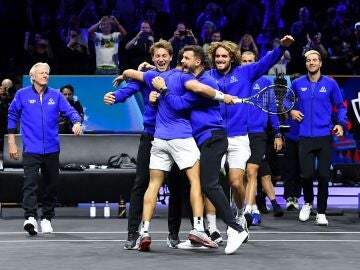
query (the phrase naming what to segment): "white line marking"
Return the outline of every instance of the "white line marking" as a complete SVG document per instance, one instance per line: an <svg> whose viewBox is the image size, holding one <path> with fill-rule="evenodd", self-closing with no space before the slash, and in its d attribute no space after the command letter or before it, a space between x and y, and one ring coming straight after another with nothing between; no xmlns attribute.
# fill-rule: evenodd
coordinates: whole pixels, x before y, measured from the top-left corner
<svg viewBox="0 0 360 270"><path fill-rule="evenodd" d="M0 240L0 243L29 243L33 244L34 243L55 242L70 242L68 243L75 242L125 242L125 240L105 239L84 239L70 240L72 239L67 240L63 239L59 240L55 240L53 239L49 240L43 239L39 240L31 239L33 240L27 239L23 239L25 240ZM352 239L348 240L328 239L330 240L320 239L312 239L308 240L302 239L286 239L288 240L282 239L259 239L255 240L249 240L249 242L339 242L343 243L347 242L351 243L354 242L358 243L360 240L354 240ZM153 238L152 242L166 242L166 240L154 240Z"/></svg>
<svg viewBox="0 0 360 270"><path fill-rule="evenodd" d="M322 231L318 232L310 231L299 232L295 231L251 231L250 229L250 234L360 234L360 231ZM126 234L129 232L125 231L105 231L101 232L97 231L59 231L52 234ZM16 231L18 232L0 232L0 235L10 235L23 234L27 234L27 232L22 232ZM168 234L168 231L152 231L149 233L154 234ZM182 234L186 234L190 231L181 231L178 233ZM221 231L222 235L227 233L225 231Z"/></svg>

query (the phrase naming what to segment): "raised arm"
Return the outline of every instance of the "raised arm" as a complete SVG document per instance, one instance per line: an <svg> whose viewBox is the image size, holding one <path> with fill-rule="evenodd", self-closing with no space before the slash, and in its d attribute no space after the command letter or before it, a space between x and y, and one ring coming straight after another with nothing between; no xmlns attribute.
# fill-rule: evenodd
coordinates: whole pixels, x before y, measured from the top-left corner
<svg viewBox="0 0 360 270"><path fill-rule="evenodd" d="M237 97L222 93L222 92L200 82L196 80L190 80L185 83L185 88L195 93L211 99L218 100L223 102L227 104L234 104L233 100L239 98Z"/></svg>

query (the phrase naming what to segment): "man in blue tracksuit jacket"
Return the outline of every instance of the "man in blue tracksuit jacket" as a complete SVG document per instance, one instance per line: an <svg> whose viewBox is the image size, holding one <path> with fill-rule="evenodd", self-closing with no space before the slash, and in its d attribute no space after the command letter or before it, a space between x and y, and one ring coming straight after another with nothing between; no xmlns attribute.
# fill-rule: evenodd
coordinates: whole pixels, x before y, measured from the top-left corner
<svg viewBox="0 0 360 270"><path fill-rule="evenodd" d="M190 121L193 131L193 135L200 150L200 174L202 190L214 205L218 214L229 227L227 232L228 236L228 241L225 249L225 253L230 254L239 248L246 238L248 234L239 224L237 224L227 199L222 188L219 183L219 173L221 165L221 160L227 149L227 141L222 118L220 112L220 105L218 101L212 100L198 95L192 92L188 92L182 96L167 92L163 93L165 100L174 110L182 112L190 112ZM217 89L216 82L204 69L205 54L203 48L199 46L185 46L182 63L185 70L193 73L198 81ZM217 242L222 240L220 234L210 227L211 239ZM183 244L178 244L179 248ZM216 221L214 226L216 229Z"/></svg>
<svg viewBox="0 0 360 270"><path fill-rule="evenodd" d="M289 131L284 133L286 149L285 153L284 164L283 178L284 184L284 192L283 196L286 201L286 206L287 210L299 209L298 200L300 198L301 194L302 187L300 175L299 160L299 149L298 145L299 137L299 122L295 121L290 117L288 117L286 123L290 127Z"/></svg>
<svg viewBox="0 0 360 270"><path fill-rule="evenodd" d="M274 188L271 179L271 172L269 169L268 161L265 157L267 146L268 137L266 131L269 119L275 136L274 142L269 142L277 152L282 148L282 140L279 127L279 117L275 114L270 114L265 112L256 106L251 105L247 105L248 109L248 127L251 155L247 162L246 168L247 178L246 196L252 196L251 201L255 202L251 206L252 221L252 225L259 225L261 222L260 212L256 203L255 203L256 190L260 191L257 198L261 195L264 202L266 194L267 194L273 206L275 216L282 216L283 212L281 208L276 202ZM251 97L266 87L271 85L272 83L267 77L261 77L253 83L251 90ZM256 56L253 52L247 51L242 53L241 58L241 65L243 66L256 62ZM258 173L261 166L261 172L262 172L261 185L257 188ZM263 203L262 208L266 209L265 203ZM269 102L276 102L271 100L269 96ZM265 192L263 196L262 188L263 188ZM257 202L261 202L258 198Z"/></svg>
<svg viewBox="0 0 360 270"><path fill-rule="evenodd" d="M276 48L269 54L256 63L243 66L239 66L240 62L240 52L238 47L235 43L227 41L219 42L213 42L209 48L208 52L215 68L210 71L210 75L214 77L220 89L224 94L228 94L242 98L249 97L252 83L258 78L267 72L282 56L286 46L290 46L294 40L291 36L285 36L281 41L281 45ZM242 211L245 193L243 181L246 163L250 155L250 151L248 135L248 112L247 105L243 104L239 104L235 106L222 105L222 114L228 137L229 145L227 154L227 158L229 165L229 181L234 193L234 197L238 210L238 218L242 216ZM247 206L245 218L247 219L248 225L251 225L251 207L254 203L250 196L246 196L246 202Z"/></svg>
<svg viewBox="0 0 360 270"><path fill-rule="evenodd" d="M309 219L314 197L313 190L313 181L315 177L315 158L318 162L317 169L318 190L317 199L317 214L315 222L318 225L328 225L325 213L327 208L328 188L328 184L331 158L332 130L336 136L342 136L346 125L346 109L343 103L343 99L338 85L335 80L321 74L320 70L322 63L320 53L314 50L311 50L305 53L306 65L308 74L293 81L291 88L293 89L298 99L298 110L294 110L290 111L292 119L299 122L299 151L300 169L303 180L304 204L300 212L299 217L300 221L306 221ZM332 122L331 117L333 105L337 108L337 119L335 125Z"/></svg>
<svg viewBox="0 0 360 270"><path fill-rule="evenodd" d="M149 103L149 96L151 88L143 82L132 80L125 86L115 91L105 94L104 99L105 104L111 105L115 103L120 103L124 102L130 97L139 92L141 93L144 101L144 107L143 120L144 130L140 140L137 156L136 176L130 198L130 205L128 217L128 237L123 249L134 250L139 249L139 234L138 229L141 221L143 206L143 200L145 192L149 184L150 175L149 174L150 152L154 138L157 109ZM181 210L182 206L180 190L178 186L180 182L178 170L175 165L172 169L169 175L168 187L170 192L168 220L169 234L167 240L168 247L175 248L180 241L178 234L180 229L181 221ZM156 68L149 71L150 76L154 77L168 70L172 56L172 47L162 41L156 43L150 48L151 56Z"/></svg>
<svg viewBox="0 0 360 270"><path fill-rule="evenodd" d="M15 141L15 137L17 122L20 120L23 145L23 163L24 171L23 194L23 201L22 205L25 211L25 217L24 228L30 235L34 235L38 234L37 213L38 204L37 199L37 191L38 187L37 176L40 168L44 179L44 193L42 199L42 213L40 226L42 233L52 233L53 229L51 225L51 220L55 214L54 209L56 205L56 187L59 169L59 158L60 146L58 132L59 127L58 122L59 113L61 113L73 123L73 129L74 134L78 135L82 132L81 123L81 117L73 107L68 102L61 92L47 86L49 77L50 68L47 63L37 63L31 68L29 74L33 85L18 90L9 108L8 119L8 131L9 135L8 140L10 157L17 160L21 157Z"/></svg>

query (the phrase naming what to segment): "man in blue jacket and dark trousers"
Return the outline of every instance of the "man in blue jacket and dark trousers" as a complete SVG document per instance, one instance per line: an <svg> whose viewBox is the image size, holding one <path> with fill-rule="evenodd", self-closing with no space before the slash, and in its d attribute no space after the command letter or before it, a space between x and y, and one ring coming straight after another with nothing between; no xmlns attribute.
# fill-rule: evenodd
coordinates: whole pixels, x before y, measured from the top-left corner
<svg viewBox="0 0 360 270"><path fill-rule="evenodd" d="M331 157L332 132L337 136L342 136L346 125L346 109L343 103L343 99L338 85L335 80L321 74L322 60L319 51L311 50L305 53L306 67L309 73L293 81L291 88L293 89L298 99L298 110L293 110L290 112L292 119L299 122L299 151L300 169L303 180L304 203L299 215L299 219L304 222L309 219L314 197L313 188L313 181L315 177L315 159L317 159L317 177L318 183L317 206L317 214L315 224L327 226L328 224L325 213L327 208L328 190L328 185ZM332 124L332 109L335 105L337 109L337 116L336 123Z"/></svg>
<svg viewBox="0 0 360 270"><path fill-rule="evenodd" d="M42 233L52 233L53 229L51 225L51 221L55 214L54 209L56 205L57 195L56 189L59 170L59 160L60 146L58 132L59 127L58 122L59 113L68 118L73 124L72 132L76 135L80 135L82 131L81 124L81 117L58 90L51 88L47 86L50 72L50 66L46 63L37 63L31 68L29 73L32 85L18 90L13 101L10 105L8 113L8 135L9 154L11 158L17 160L21 157L15 141L15 137L17 122L20 120L23 145L23 165L24 171L23 194L23 207L25 211L25 215L24 230L31 235L35 235L38 233L37 212L38 205L37 196L38 183L37 178L40 168L44 179L44 193L42 197L42 213L40 226Z"/></svg>

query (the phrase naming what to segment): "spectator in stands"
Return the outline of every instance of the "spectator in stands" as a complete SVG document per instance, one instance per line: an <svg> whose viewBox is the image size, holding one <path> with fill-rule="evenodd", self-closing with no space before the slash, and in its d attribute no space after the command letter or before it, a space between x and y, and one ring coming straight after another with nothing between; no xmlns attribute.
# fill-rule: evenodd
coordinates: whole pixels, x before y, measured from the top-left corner
<svg viewBox="0 0 360 270"><path fill-rule="evenodd" d="M323 60L324 59L328 57L328 54L326 49L323 45L321 39L322 36L320 32L316 32L318 33L313 33L313 36L309 33L306 34L307 44L304 46L302 55L304 55L307 51L312 50L317 50L320 54Z"/></svg>
<svg viewBox="0 0 360 270"><path fill-rule="evenodd" d="M289 73L299 73L303 74L307 71L301 63L302 61L303 49L306 45L308 41L307 38L308 33L310 38L315 38L315 35L317 35L317 24L310 17L310 10L306 7L301 7L299 10L299 20L292 23L290 32L296 41L290 50L290 52L294 60L288 65Z"/></svg>
<svg viewBox="0 0 360 270"><path fill-rule="evenodd" d="M338 36L334 36L331 41L331 45L328 49L327 51L328 57L328 70L327 74L335 74L342 75L351 74L352 63L349 61L351 58L350 53L350 49L348 44Z"/></svg>
<svg viewBox="0 0 360 270"><path fill-rule="evenodd" d="M290 53L287 49L286 51L285 49L284 54L281 58L274 66L269 69L268 74L269 75L287 74L287 64L291 59ZM274 49L280 44L280 40L279 38L275 38L273 41L273 49ZM268 51L269 54L272 51Z"/></svg>
<svg viewBox="0 0 360 270"><path fill-rule="evenodd" d="M76 99L74 99L74 88L72 85L68 84L63 86L60 89L60 91L64 96L72 107L77 111L80 116L82 122L84 119L84 110L80 102ZM69 120L64 114L60 112L59 119L59 134L72 134L72 130L73 124Z"/></svg>
<svg viewBox="0 0 360 270"><path fill-rule="evenodd" d="M277 33L282 32L280 31L284 29L284 22L282 18L281 17L281 9L284 4L285 0L261 0L261 4L265 7L265 11L263 19L263 29L265 29L269 22L273 23L276 27L276 29Z"/></svg>
<svg viewBox="0 0 360 270"><path fill-rule="evenodd" d="M52 48L48 39L44 38L45 37L41 34L40 33L36 33L31 38L31 32L26 32L25 35L24 49L25 51L25 67L28 71L28 67L29 68L36 63L40 62L53 63L54 61L54 57L53 53Z"/></svg>
<svg viewBox="0 0 360 270"><path fill-rule="evenodd" d="M352 44L352 59L351 59L353 66L354 74L360 75L360 22L357 22L354 26L354 32L355 36L354 40Z"/></svg>
<svg viewBox="0 0 360 270"><path fill-rule="evenodd" d="M219 30L223 29L227 24L227 19L222 10L222 9L217 3L213 2L209 2L206 6L205 10L198 16L196 23L196 29L201 30L204 25L206 21L210 21L214 23L216 29Z"/></svg>
<svg viewBox="0 0 360 270"><path fill-rule="evenodd" d="M173 36L169 41L171 44L173 48L173 55L177 55L180 50L186 45L196 45L198 42L191 29L187 28L185 24L183 22L179 22ZM176 66L176 58L173 58L171 64L172 68Z"/></svg>
<svg viewBox="0 0 360 270"><path fill-rule="evenodd" d="M320 53L312 49L305 54L306 64L308 74L293 81L291 87L294 91L297 98L298 108L294 109L290 112L292 119L299 122L299 151L300 169L303 180L304 203L299 215L299 220L304 222L309 220L314 198L313 185L315 174L318 181L317 206L317 214L315 224L328 226L328 221L325 214L327 209L328 189L328 185L330 170L331 153L332 149L332 132L337 136L343 136L347 121L346 114L346 109L343 103L343 99L338 85L335 80L321 74L321 70L322 62ZM333 105L337 107L337 112L336 123L332 124L331 119ZM317 175L315 169L315 160L317 160Z"/></svg>
<svg viewBox="0 0 360 270"><path fill-rule="evenodd" d="M267 54L267 52L273 49L273 45L274 39L278 37L278 32L276 29L275 23L269 21L263 30L263 32L259 34L256 38L256 44L258 45L259 49L259 54L258 59L262 58L263 56Z"/></svg>
<svg viewBox="0 0 360 270"><path fill-rule="evenodd" d="M151 61L150 47L154 44L154 34L152 30L148 21L144 20L140 26L140 30L135 37L126 44L125 48L130 54L128 58L128 68L136 69L142 62L146 62L150 63Z"/></svg>
<svg viewBox="0 0 360 270"><path fill-rule="evenodd" d="M40 170L44 179L44 193L42 197L42 213L40 226L43 233L53 233L51 221L55 214L56 198L56 184L59 172L59 151L58 122L59 112L63 112L74 124L73 131L75 135L80 135L81 131L81 118L75 110L73 109L60 92L48 86L50 68L47 63L36 63L30 70L29 74L31 79L32 85L21 89L17 92L14 99L10 105L8 117L8 142L10 158L17 160L20 158L20 153L16 145L15 136L18 120L22 127L21 131L23 143L23 164L24 170L23 193L23 201L22 206L25 211L25 215L24 230L31 235L36 235L38 232L37 214L38 203L37 199L38 185L38 175Z"/></svg>
<svg viewBox="0 0 360 270"><path fill-rule="evenodd" d="M96 66L96 75L105 75L118 74L119 70L119 66L118 51L119 43L122 38L127 35L127 31L125 30L114 16L104 16L100 21L89 28L88 30L91 40L93 40L95 44ZM116 27L115 32L112 32L113 26ZM95 32L100 28L101 32Z"/></svg>
<svg viewBox="0 0 360 270"><path fill-rule="evenodd" d="M59 59L59 74L79 75L83 75L90 74L90 55L89 51L85 45L83 45L80 34L81 30L77 28L69 29L69 37L67 37L68 42L62 46L61 56L62 55Z"/></svg>
<svg viewBox="0 0 360 270"><path fill-rule="evenodd" d="M1 84L0 87L0 153L2 152L3 146L3 140L4 134L8 133L7 132L7 125L8 107L10 102L9 91L9 89L14 86L13 85L12 81L9 79L4 79Z"/></svg>
<svg viewBox="0 0 360 270"><path fill-rule="evenodd" d="M238 44L240 49L241 54L242 53L246 51L250 51L254 53L257 57L259 52L256 44L251 34L245 34L241 39Z"/></svg>
<svg viewBox="0 0 360 270"><path fill-rule="evenodd" d="M214 31L212 34L211 38L211 42L209 43L207 43L203 44L203 48L206 54L208 49L208 48L212 42L218 42L222 41L222 36L220 31Z"/></svg>
<svg viewBox="0 0 360 270"><path fill-rule="evenodd" d="M199 41L199 45L203 46L205 44L210 44L212 41L212 35L216 30L216 26L210 21L206 21L203 25L201 32L201 37Z"/></svg>

